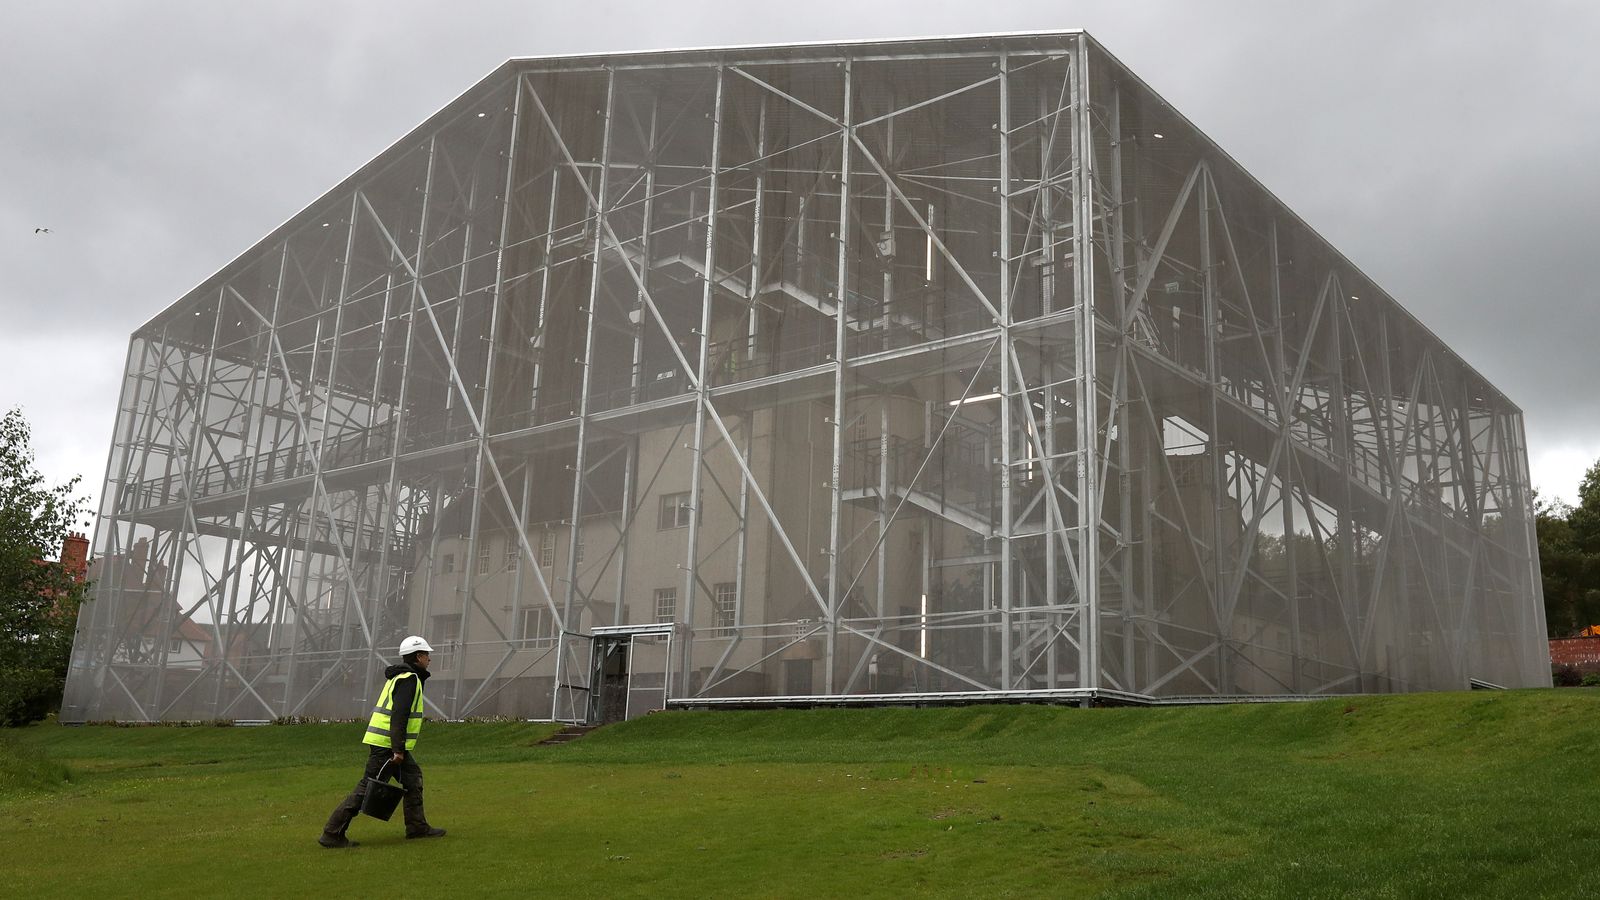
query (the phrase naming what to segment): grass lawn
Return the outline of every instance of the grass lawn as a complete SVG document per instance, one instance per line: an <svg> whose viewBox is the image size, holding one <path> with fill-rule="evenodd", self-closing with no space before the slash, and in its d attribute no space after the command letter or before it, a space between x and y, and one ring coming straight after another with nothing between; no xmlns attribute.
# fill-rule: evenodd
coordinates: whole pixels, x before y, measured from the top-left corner
<svg viewBox="0 0 1600 900"><path fill-rule="evenodd" d="M417 755L427 774L429 819L452 832L441 841L404 841L400 823L359 818L350 831L360 849L324 851L314 841L326 814L357 778L364 754L357 725L168 728L56 727L0 731L0 875L32 896L291 896L396 891L414 879L443 896L967 896L1568 897L1600 895L1599 691L1571 689L1339 699L1311 703L1162 709L1080 709L1022 706L914 709L669 713L603 729L568 747L535 747L552 725L429 723Z"/></svg>

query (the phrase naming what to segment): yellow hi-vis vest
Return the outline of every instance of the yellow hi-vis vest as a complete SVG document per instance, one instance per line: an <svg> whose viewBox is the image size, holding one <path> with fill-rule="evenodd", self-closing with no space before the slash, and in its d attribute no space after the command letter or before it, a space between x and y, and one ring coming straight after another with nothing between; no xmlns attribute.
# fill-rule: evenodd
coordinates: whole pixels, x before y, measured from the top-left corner
<svg viewBox="0 0 1600 900"><path fill-rule="evenodd" d="M392 700L395 686L401 679L417 677L413 672L404 672L388 680L373 711L363 739L364 744L382 747L391 747ZM414 749L423 719L423 694L422 685L419 680L406 724L406 738L404 747L408 751Z"/></svg>

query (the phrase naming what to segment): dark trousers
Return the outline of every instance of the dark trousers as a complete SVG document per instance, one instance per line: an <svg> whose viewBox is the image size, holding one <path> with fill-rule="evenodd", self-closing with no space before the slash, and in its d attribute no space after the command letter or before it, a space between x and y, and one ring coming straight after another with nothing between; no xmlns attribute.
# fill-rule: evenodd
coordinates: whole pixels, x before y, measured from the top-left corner
<svg viewBox="0 0 1600 900"><path fill-rule="evenodd" d="M377 776L380 770L392 759L393 751L388 747L371 747L362 778L353 789L332 812L325 826L323 839L332 840L344 835L351 822L359 813L366 790L366 779ZM403 762L398 768L391 763L385 772L386 779L397 774L404 790L403 813L407 834L423 833L429 829L423 806L423 775L413 753L408 751Z"/></svg>

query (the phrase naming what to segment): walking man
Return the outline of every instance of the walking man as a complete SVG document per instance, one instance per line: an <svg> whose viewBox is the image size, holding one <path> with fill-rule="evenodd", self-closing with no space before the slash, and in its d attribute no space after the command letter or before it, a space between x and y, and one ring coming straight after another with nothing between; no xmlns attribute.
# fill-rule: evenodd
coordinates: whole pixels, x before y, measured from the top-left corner
<svg viewBox="0 0 1600 900"><path fill-rule="evenodd" d="M431 647L421 636L411 636L402 641L399 649L403 662L385 669L386 682L370 718L363 741L370 749L362 778L352 792L342 800L329 817L318 843L327 848L346 848L359 846L345 835L347 829L360 810L366 790L366 778L376 777L387 764L389 774L397 772L404 790L403 811L407 839L443 837L446 830L431 827L425 817L423 803L423 776L413 752L423 721L423 685L429 675Z"/></svg>

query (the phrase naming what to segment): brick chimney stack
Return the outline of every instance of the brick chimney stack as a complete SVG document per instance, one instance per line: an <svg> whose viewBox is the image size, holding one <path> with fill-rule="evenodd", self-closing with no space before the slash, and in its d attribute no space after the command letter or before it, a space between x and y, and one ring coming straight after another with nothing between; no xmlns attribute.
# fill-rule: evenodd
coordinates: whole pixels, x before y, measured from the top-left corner
<svg viewBox="0 0 1600 900"><path fill-rule="evenodd" d="M80 582L84 580L88 565L88 552L89 542L86 536L77 532L71 532L63 541L60 558L63 568L73 575L74 580Z"/></svg>

